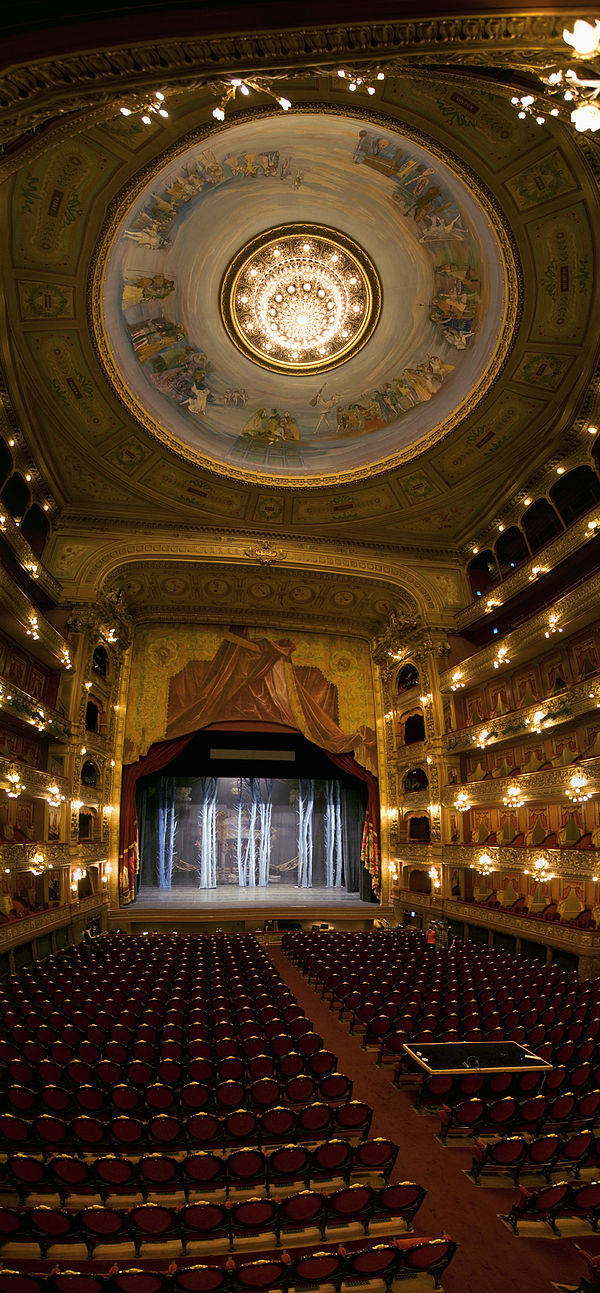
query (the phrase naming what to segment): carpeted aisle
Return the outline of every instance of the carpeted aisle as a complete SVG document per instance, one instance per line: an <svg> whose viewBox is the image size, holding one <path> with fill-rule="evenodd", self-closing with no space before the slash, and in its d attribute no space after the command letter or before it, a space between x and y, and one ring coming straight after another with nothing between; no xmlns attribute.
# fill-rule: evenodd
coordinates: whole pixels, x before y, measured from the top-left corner
<svg viewBox="0 0 600 1293"><path fill-rule="evenodd" d="M442 1281L445 1293L506 1293L523 1289L524 1293L551 1293L553 1281L577 1286L584 1267L570 1240L514 1238L496 1215L508 1211L517 1194L515 1187L498 1190L474 1186L463 1173L471 1165L471 1149L444 1148L435 1138L440 1118L417 1115L413 1108L413 1095L394 1089L391 1070L377 1069L375 1053L363 1051L360 1037L351 1036L347 1022L341 1022L276 945L267 948L274 964L328 1048L338 1056L338 1069L354 1079L354 1098L367 1101L373 1109L372 1136L389 1136L401 1147L392 1180L413 1180L425 1186L429 1192L414 1221L415 1234L436 1236L447 1230L460 1246ZM590 1243L581 1236L577 1241L592 1252L598 1249L590 1228Z"/></svg>

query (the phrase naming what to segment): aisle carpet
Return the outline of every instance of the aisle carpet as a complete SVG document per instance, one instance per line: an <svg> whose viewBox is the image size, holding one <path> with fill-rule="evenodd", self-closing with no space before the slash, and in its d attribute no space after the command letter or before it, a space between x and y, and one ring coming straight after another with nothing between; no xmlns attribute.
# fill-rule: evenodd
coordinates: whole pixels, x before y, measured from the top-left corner
<svg viewBox="0 0 600 1293"><path fill-rule="evenodd" d="M413 1094L394 1089L391 1070L380 1070L376 1064L376 1052L363 1051L360 1037L350 1035L347 1021L341 1022L276 945L267 949L275 966L326 1045L338 1056L338 1070L354 1078L353 1098L367 1101L373 1109L371 1136L390 1136L400 1147L392 1181L413 1180L425 1186L429 1192L414 1221L416 1233L437 1236L448 1231L460 1246L443 1278L444 1293L505 1293L524 1290L528 1293L551 1293L553 1283L577 1285L585 1265L569 1239L535 1239L513 1237L496 1214L508 1212L519 1191L514 1185L501 1189L476 1187L464 1174L472 1159L471 1149L445 1148L436 1140L440 1116L420 1116L413 1109ZM578 1243L588 1251L598 1252L600 1245L590 1228L590 1237L578 1237Z"/></svg>

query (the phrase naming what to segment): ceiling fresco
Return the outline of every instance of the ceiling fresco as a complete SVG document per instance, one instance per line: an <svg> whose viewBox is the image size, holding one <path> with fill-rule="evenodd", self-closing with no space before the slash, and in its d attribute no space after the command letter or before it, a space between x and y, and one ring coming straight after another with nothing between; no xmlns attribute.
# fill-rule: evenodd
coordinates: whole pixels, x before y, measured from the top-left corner
<svg viewBox="0 0 600 1293"><path fill-rule="evenodd" d="M372 99L351 107L337 76L293 82L291 112L233 110L221 127L210 116L214 101L205 90L173 97L164 129L148 131L131 117L50 126L42 147L23 148L0 192L5 239L0 250L0 275L5 314L1 342L7 378L3 412L27 449L28 467L61 517L46 554L61 578L68 574L73 535L79 523L116 533L115 523L177 530L178 526L395 546L411 560L435 553L449 561L578 435L575 418L592 408L590 378L600 342L600 315L593 308L596 293L594 233L600 222L597 184L577 139L561 123L519 121L504 94L456 75L415 72L384 82ZM220 287L229 262L255 235L292 221L320 223L353 239L373 262L382 286L382 310L367 344L338 366L315 374L276 373L253 362L234 345L220 315Z"/></svg>
<svg viewBox="0 0 600 1293"><path fill-rule="evenodd" d="M109 229L99 259L93 317L99 349L115 389L139 420L164 442L182 444L204 464L258 480L265 469L283 484L322 484L330 475L351 479L415 454L424 441L431 443L455 425L467 400L476 400L503 359L517 316L516 274L500 218L448 160L385 123L332 114L279 114L233 126L176 153L120 212L116 230ZM365 346L330 372L326 366L331 340L314 357L325 371L304 373L303 353L291 353L287 372L268 370L268 358L242 354L221 313L221 283L231 260L258 236L272 229L277 244L292 221L307 252L296 290L309 303L316 273L309 238L319 225L359 244L375 268L381 287L381 308ZM327 262L346 253L334 240ZM265 259L281 256L280 247L271 245ZM269 298L274 316L282 294ZM235 303L247 300L238 286Z"/></svg>

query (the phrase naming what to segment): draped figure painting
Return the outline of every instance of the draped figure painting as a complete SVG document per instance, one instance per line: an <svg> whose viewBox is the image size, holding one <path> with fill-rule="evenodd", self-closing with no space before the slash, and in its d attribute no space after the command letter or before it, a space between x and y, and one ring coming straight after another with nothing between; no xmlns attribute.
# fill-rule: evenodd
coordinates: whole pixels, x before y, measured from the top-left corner
<svg viewBox="0 0 600 1293"><path fill-rule="evenodd" d="M218 722L247 724L258 723L276 723L299 731L308 739L333 754L353 753L357 761L376 775L376 736L372 728L362 724L355 732L342 732L338 719L337 688L317 667L295 665L292 658L296 646L292 640L267 638L251 639L246 628L232 628L225 636L211 661L192 660L170 680L166 737L171 739Z"/></svg>

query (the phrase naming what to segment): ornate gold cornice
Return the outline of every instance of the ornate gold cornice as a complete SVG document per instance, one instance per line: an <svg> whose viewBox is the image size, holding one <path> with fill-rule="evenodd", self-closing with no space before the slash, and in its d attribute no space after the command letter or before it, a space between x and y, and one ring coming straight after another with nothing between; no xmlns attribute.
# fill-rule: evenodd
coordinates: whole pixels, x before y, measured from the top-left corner
<svg viewBox="0 0 600 1293"><path fill-rule="evenodd" d="M86 866L96 864L107 860L107 851L106 844L100 841L88 841L74 844L45 842L26 844L0 843L0 867L10 868L11 872L18 872L28 870L35 855L42 852L46 864L51 864L53 869L75 866L80 863Z"/></svg>
<svg viewBox="0 0 600 1293"><path fill-rule="evenodd" d="M495 871L522 872L526 869L533 870L533 863L542 856L546 858L554 874L564 879L590 880L600 871L600 850L552 849L542 847L532 848L515 848L495 846L452 845L444 844L442 851L442 861L448 865L477 869L478 860L484 852L490 856Z"/></svg>
<svg viewBox="0 0 600 1293"><path fill-rule="evenodd" d="M47 933L71 923L73 919L85 912L86 917L109 906L106 895L93 895L79 903L73 903L50 909L3 925L0 929L0 951L4 953L41 934Z"/></svg>
<svg viewBox="0 0 600 1293"><path fill-rule="evenodd" d="M555 14L502 14L402 19L392 22L326 25L310 28L255 33L176 36L161 41L141 40L132 47L127 44L79 51L7 67L0 79L0 140L5 143L59 115L80 113L159 84L176 92L236 76L328 74L344 61L354 68L370 65L385 70L388 76L418 65L464 66L538 72L564 54L563 28L572 18L572 11Z"/></svg>
<svg viewBox="0 0 600 1293"><path fill-rule="evenodd" d="M1 707L14 717L32 726L42 734L62 742L70 741L71 735L70 725L65 718L46 704L19 688L12 682L0 676L0 684L3 693L0 702Z"/></svg>
<svg viewBox="0 0 600 1293"><path fill-rule="evenodd" d="M0 528L4 537L22 569L34 580L36 584L52 601L56 602L60 600L62 591L61 585L33 552L30 546L8 512L4 511ZM3 570L2 575L4 587L9 586L9 575ZM55 630L52 630L57 639L61 636ZM11 590L15 588L11 580L10 585ZM24 593L20 595L26 601ZM15 594L19 596L19 589Z"/></svg>
<svg viewBox="0 0 600 1293"><path fill-rule="evenodd" d="M4 566L0 565L0 593L4 594L9 611L18 621L26 637L31 634L33 624L35 620L35 631L41 648L52 655L60 666L64 667L66 654L70 654L66 639L46 618L43 611L29 598L13 580ZM29 648L30 642L23 643Z"/></svg>
<svg viewBox="0 0 600 1293"><path fill-rule="evenodd" d="M501 803L510 785L518 784L523 794L524 806L533 801L565 799L565 808L573 809L574 805L567 799L566 793L575 765L583 770L591 783L590 788L592 793L596 793L596 787L600 790L600 758L587 759L583 757L575 760L571 764L539 771L520 773L516 771L507 777L483 781L470 781L445 787L442 796L442 802L445 807L453 808L458 791L466 792L472 806Z"/></svg>
<svg viewBox="0 0 600 1293"><path fill-rule="evenodd" d="M542 567L549 571L581 548L593 535L587 531L588 522L597 518L600 514L600 505L596 505L570 525L568 529L530 558L518 569L503 581L490 589L488 594L476 599L463 609L457 612L455 618L455 627L458 632L462 631L481 619L483 609L488 598L498 598L502 604L507 604L517 594L525 589L533 582L530 578L534 566L538 568ZM587 455L582 455L581 462L587 461ZM496 536L490 537L490 542L495 542ZM485 547L485 543L481 543L480 548ZM534 576L534 581L541 576Z"/></svg>
<svg viewBox="0 0 600 1293"><path fill-rule="evenodd" d="M27 794L37 798L47 799L50 785L56 785L61 793L67 798L70 794L70 782L67 777L53 774L33 767L25 762L0 757L0 781L8 781L8 773L14 770L19 772L21 780L26 789Z"/></svg>
<svg viewBox="0 0 600 1293"><path fill-rule="evenodd" d="M543 921L479 905L411 892L401 888L394 893L392 900L394 906L401 909L410 908L433 914L442 915L472 925L481 926L505 931L516 936L559 948L564 947L576 953L600 952L600 931L581 929Z"/></svg>

